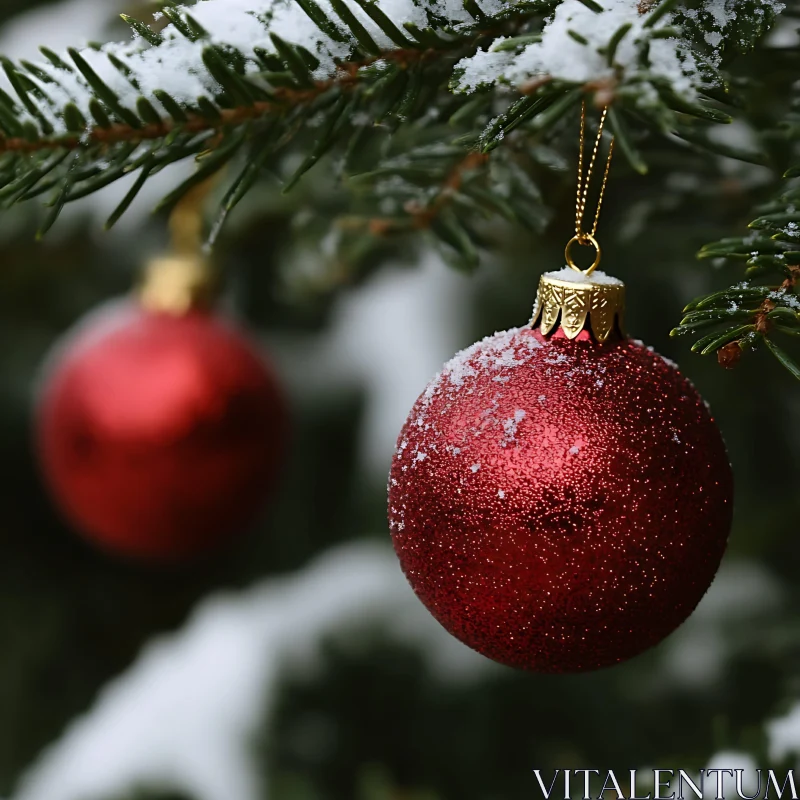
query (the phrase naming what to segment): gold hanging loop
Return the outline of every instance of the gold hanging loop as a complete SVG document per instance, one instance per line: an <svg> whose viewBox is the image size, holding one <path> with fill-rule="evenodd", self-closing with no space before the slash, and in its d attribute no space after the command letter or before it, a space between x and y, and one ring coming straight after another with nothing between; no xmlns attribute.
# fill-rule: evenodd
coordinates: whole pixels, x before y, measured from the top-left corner
<svg viewBox="0 0 800 800"><path fill-rule="evenodd" d="M603 110L599 124L597 134L588 167L584 175L585 128L586 124L586 102L582 102L579 146L577 191L576 200L575 235L566 246L565 257L567 265L574 270L588 276L599 266L602 252L596 236L600 215L614 150L614 139L612 136L594 218L591 230L586 232L583 225L590 183L599 152L609 107ZM596 255L594 262L586 271L576 265L571 255L572 245L577 244L594 247Z"/></svg>
<svg viewBox="0 0 800 800"><path fill-rule="evenodd" d="M566 262L571 268L588 276L599 266L602 255L602 250L593 233L585 234L581 236L577 235L570 239L565 249L565 256ZM585 246L592 246L595 250L595 259L591 266L586 270L582 270L574 264L571 254L571 250L574 244L579 244Z"/></svg>

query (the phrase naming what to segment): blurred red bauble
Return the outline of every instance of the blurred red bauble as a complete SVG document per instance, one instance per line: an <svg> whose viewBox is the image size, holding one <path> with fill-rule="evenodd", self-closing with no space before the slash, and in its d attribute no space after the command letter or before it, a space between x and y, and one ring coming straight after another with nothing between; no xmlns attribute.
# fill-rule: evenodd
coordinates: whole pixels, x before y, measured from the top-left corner
<svg viewBox="0 0 800 800"><path fill-rule="evenodd" d="M726 545L732 515L732 475L722 438L701 397L675 367L647 347L612 333L607 312L601 343L585 324L587 315L569 319L569 333L553 324L557 317L564 326L576 303L563 295L541 329L526 328L493 335L455 357L418 399L400 435L388 485L390 529L401 566L418 597L445 628L476 651L507 665L539 672L577 672L618 664L659 642L687 618L712 582Z"/></svg>
<svg viewBox="0 0 800 800"><path fill-rule="evenodd" d="M287 417L277 378L241 333L217 316L201 311L173 314L150 311L132 301L112 304L91 315L59 346L47 371L39 402L37 424L38 451L47 482L66 517L90 539L114 553L155 562L182 562L207 552L247 526L259 512L283 458Z"/></svg>

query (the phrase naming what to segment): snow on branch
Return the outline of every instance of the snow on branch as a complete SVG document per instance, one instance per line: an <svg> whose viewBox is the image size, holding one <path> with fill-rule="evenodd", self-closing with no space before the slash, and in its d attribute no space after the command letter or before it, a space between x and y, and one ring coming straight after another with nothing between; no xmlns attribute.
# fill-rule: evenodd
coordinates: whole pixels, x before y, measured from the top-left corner
<svg viewBox="0 0 800 800"><path fill-rule="evenodd" d="M734 26L747 13L742 3L731 0L709 0L701 8L673 12L665 9L677 4L669 1L656 6L637 0L604 0L602 6L586 0L564 0L544 27L541 35L516 40L500 37L487 49L463 60L458 66L457 88L466 91L500 82L521 86L532 79L545 76L574 83L631 78L633 73L645 80L664 83L677 93L692 99L708 82L708 74L702 69L705 64L720 65L724 48L730 41ZM755 20L754 30L766 25L784 8L778 0L763 0L752 4L747 20ZM695 51L698 35L705 44L701 55ZM744 50L750 45L745 41L737 41Z"/></svg>
<svg viewBox="0 0 800 800"><path fill-rule="evenodd" d="M126 16L134 31L132 42L69 50L60 54L45 51L46 60L15 65L6 60L2 63L20 102L5 97L6 113L19 111L18 122L39 128L45 136L84 131L90 119L104 127L96 106L98 100L105 106L104 113L135 128L173 114L177 106L203 112L201 97L212 104L222 92L244 104L272 99L274 90L288 86L303 88L350 74L346 64L372 61L398 50L454 49L491 21L532 10L545 10L553 4L538 0L510 3L499 0L482 0L472 15L454 0L434 0L424 5L408 0L354 0L202 0L192 7L169 6L154 15L154 21L168 23L160 32ZM143 99L157 112L155 117L141 107Z"/></svg>
<svg viewBox="0 0 800 800"><path fill-rule="evenodd" d="M521 168L519 163L498 169L469 153L490 154L512 132L544 135L588 93L596 92L598 104L613 104L610 122L625 157L641 173L647 168L627 127L651 128L713 150L714 143L692 120L727 123L732 118L718 106L731 98L721 66L731 38L744 50L760 37L782 5L776 0L696 0L689 11L677 9L675 0L401 0L201 0L190 7L167 4L150 26L126 17L134 32L133 40L56 53L43 48L40 62L2 60L9 91L0 91L0 205L5 206L49 194L45 231L54 223L64 206L134 172L138 180L108 221L113 225L150 177L176 161L195 158L197 174L169 194L160 207L168 209L191 187L235 160L241 165L221 203L214 232L267 168L290 189L325 155L338 148L359 189L391 185L403 191L422 177L425 189L400 204L415 214L367 225L370 233L427 228L474 266L476 237L465 208L514 220L522 215L519 203L537 203L535 187L526 186L515 195L492 190L493 175ZM368 145L376 132L394 140L403 131L403 149L426 163L409 165L407 158L382 162L390 147ZM441 203L469 186L475 187L467 203ZM755 161L760 156L728 149L727 154Z"/></svg>
<svg viewBox="0 0 800 800"><path fill-rule="evenodd" d="M694 95L693 79L697 78L697 67L690 51L676 29L668 30L671 36L665 36L652 22L652 17L640 13L641 0L605 0L602 11L578 0L564 0L537 39L517 49L506 37L496 40L488 51L463 60L458 66L462 71L457 86L465 90L502 81L515 85L521 85L533 78L543 76L575 83L614 79L623 71L647 69L652 76L665 79L681 94ZM644 58L645 48L649 48L648 59Z"/></svg>

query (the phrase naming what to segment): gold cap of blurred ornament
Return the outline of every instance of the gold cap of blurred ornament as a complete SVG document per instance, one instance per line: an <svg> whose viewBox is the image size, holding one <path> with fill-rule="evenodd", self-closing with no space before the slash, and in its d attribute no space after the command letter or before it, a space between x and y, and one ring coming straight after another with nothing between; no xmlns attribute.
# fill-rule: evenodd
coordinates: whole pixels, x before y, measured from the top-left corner
<svg viewBox="0 0 800 800"><path fill-rule="evenodd" d="M150 311L182 315L192 310L209 308L213 304L218 288L217 275L205 251L203 244L203 206L213 186L213 178L191 189L176 207L170 218L171 252L151 259L145 266L137 294L140 303Z"/></svg>
<svg viewBox="0 0 800 800"><path fill-rule="evenodd" d="M212 305L216 294L217 284L212 268L206 260L194 254L173 254L153 258L146 265L137 294L140 303L150 311L180 315L187 313L192 310L208 308Z"/></svg>

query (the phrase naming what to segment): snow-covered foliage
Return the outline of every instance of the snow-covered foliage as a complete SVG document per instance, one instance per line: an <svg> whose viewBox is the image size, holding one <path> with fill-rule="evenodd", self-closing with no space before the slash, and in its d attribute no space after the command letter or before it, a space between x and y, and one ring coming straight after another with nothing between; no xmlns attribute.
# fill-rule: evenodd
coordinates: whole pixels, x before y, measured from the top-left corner
<svg viewBox="0 0 800 800"><path fill-rule="evenodd" d="M165 115L169 111L160 104L156 94L161 90L183 105L193 105L199 96L212 97L220 91L219 75L209 67L208 47L236 53L240 75L267 89L270 80L265 76L264 56L284 59L286 42L307 53L310 76L319 81L337 77L341 62L352 59L360 48L373 57L399 48L420 46L412 31L429 30L451 37L475 31L476 19L456 0L431 0L425 4L411 0L310 0L202 0L191 7L175 7L164 30L150 35L135 34L132 43L113 43L59 55L61 65L42 60L26 75L25 86L36 101L34 110L24 101L23 117L41 125L43 117L56 133L67 131L63 108L73 103L87 120L92 118L90 103L99 94L83 68L74 69L69 62L80 58L125 107L134 108L142 95ZM708 48L702 62L718 63L726 35L738 18L734 0L706 0L701 8L661 15L639 0L603 0L602 4L565 0L560 3L483 0L478 6L482 22L556 8L546 21L539 36L527 33L518 39L499 35L488 48L463 58L456 64L454 87L467 91L498 82L520 85L537 76L577 83L624 77L628 71L667 81L676 92L690 95L706 78L694 54L690 37L669 25L682 20L691 26L693 36L702 35ZM782 7L780 0L758 0L756 11L766 24Z"/></svg>
<svg viewBox="0 0 800 800"><path fill-rule="evenodd" d="M670 80L677 91L689 92L697 71L696 65L684 41L677 34L666 39L652 38L653 28L647 28L648 17L639 12L639 0L603 0L603 11L597 11L578 0L564 0L544 28L540 40L526 45L517 52L508 50L508 40L504 37L497 39L489 49L461 62L463 72L457 84L461 88L467 90L501 81L518 86L535 77L547 77L577 83L615 78L619 70L639 69L642 64L643 45L649 44L649 68L652 74ZM611 58L608 51L609 43L620 31L624 31Z"/></svg>
<svg viewBox="0 0 800 800"><path fill-rule="evenodd" d="M645 5L639 0L603 0L601 11L579 0L564 0L546 24L539 39L517 47L506 37L499 37L489 48L461 61L456 86L465 91L501 82L519 86L534 78L543 77L577 83L632 77L631 73L644 78L666 81L678 93L692 97L706 80L691 39L680 27L673 27L682 19L691 23L692 33L698 28L707 45L702 62L720 63L722 50L729 32L737 18L737 4L730 0L707 0L702 8L667 14L653 25L653 16L641 12ZM768 20L783 9L783 2L766 0L755 10L762 19Z"/></svg>
<svg viewBox="0 0 800 800"><path fill-rule="evenodd" d="M274 37L312 53L312 77L320 81L336 76L339 62L350 59L360 44L350 28L340 23L342 5L380 52L399 48L396 36L394 41L358 2L320 0L314 5L321 16L315 20L296 0L203 0L183 11L191 15L190 36L184 24L172 22L160 33L161 42L156 48L138 34L132 42L84 48L78 54L123 103L133 108L142 94L158 107L154 93L161 89L182 104L194 104L199 96L210 96L219 90L219 82L209 70L203 55L209 45L234 49L243 55L242 74L265 85L263 64L253 55L257 50L281 58L282 52ZM456 88L469 90L499 81L517 85L539 75L580 84L613 77L621 71L646 71L653 77L667 80L678 93L690 94L703 77L688 39L679 31L653 25L651 15L642 13L642 0L604 0L600 12L578 0L563 0L544 26L540 40L515 48L509 37L501 36L487 49L461 60L456 67ZM73 102L88 120L91 116L89 104L97 91L79 70L56 68L49 61L36 64L43 74L27 76L45 102L36 106L57 132L65 130L62 107ZM399 31L405 31L407 25L460 32L471 30L475 21L462 4L449 0L434 0L426 4L405 0L382 0L376 5ZM707 58L716 64L727 32L737 18L733 0L707 0L699 10L686 11L681 15L695 27L705 20L704 35L711 52ZM498 17L524 9L525 5L501 0L485 0L479 5L486 18ZM779 0L762 0L758 11L766 20L783 8ZM37 122L37 116L26 107L25 114ZM71 58L65 52L61 57L66 67ZM123 70L112 59L119 59L125 66ZM661 23L674 22L669 14Z"/></svg>
<svg viewBox="0 0 800 800"><path fill-rule="evenodd" d="M320 13L316 20L296 0L202 0L190 7L178 6L172 20L159 33L157 47L137 32L130 42L112 42L99 48L85 47L76 53L116 96L122 105L135 108L138 97L145 96L166 115L167 111L153 95L161 89L183 105L193 105L200 96L212 97L221 90L220 82L208 68L207 51L210 45L238 52L242 56L241 73L266 88L264 63L255 56L256 51L282 59L283 53L275 38L311 53L310 76L319 82L336 76L339 62L351 59L360 43L351 30L343 24L330 0L315 0L312 14ZM98 93L82 71L68 65L75 57L66 52L58 54L64 65L54 68L50 60L40 60L35 66L56 83L34 73L27 78L49 101L37 106L37 114L26 107L22 114L35 123L41 113L58 133L67 130L61 109L71 102L90 120L90 102ZM456 33L471 29L475 22L460 3L449 0L434 0L426 5L409 0L384 0L376 5L398 30L405 30L406 24L422 29L432 26L450 28ZM339 0L376 46L374 54L399 48L397 41L393 41L356 1ZM514 4L498 0L483 0L481 7L488 17L514 11ZM187 28L179 15L189 14L192 21ZM163 12L155 13L155 23L163 21Z"/></svg>
<svg viewBox="0 0 800 800"><path fill-rule="evenodd" d="M687 8L670 0L447 0L201 0L189 6L167 4L149 26L131 19L132 41L44 52L41 61L3 61L9 90L0 94L0 151L5 151L0 180L0 205L7 206L50 193L43 233L55 222L64 206L138 172L137 178L108 220L114 225L151 177L177 162L195 158L199 169L165 198L160 208L171 209L192 186L237 160L241 168L223 195L211 237L212 241L231 212L267 170L281 181L285 193L327 154L353 199L346 231L361 230L362 241L351 248L363 254L367 235L428 230L468 270L479 264L477 219L495 216L540 230L549 217L531 173L531 163L552 163L550 133L586 97L610 106L609 125L623 155L640 174L648 170L637 144L646 130L680 138L711 151L759 162L762 154L738 149L708 135L708 122L730 122L731 88L721 67L732 45L743 50L757 42L781 7L779 0L693 0ZM503 145L537 134L526 152Z"/></svg>

